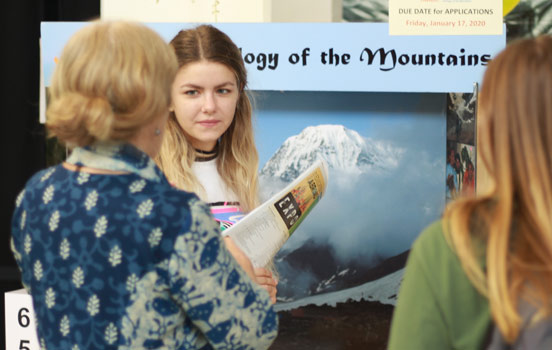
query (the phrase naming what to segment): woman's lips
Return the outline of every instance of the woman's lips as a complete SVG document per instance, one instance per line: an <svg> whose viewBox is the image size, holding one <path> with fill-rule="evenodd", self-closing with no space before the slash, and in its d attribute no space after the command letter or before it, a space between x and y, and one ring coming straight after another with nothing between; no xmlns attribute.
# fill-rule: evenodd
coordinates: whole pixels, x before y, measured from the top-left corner
<svg viewBox="0 0 552 350"><path fill-rule="evenodd" d="M198 122L198 124L204 127L213 127L217 125L220 121L216 120L206 120Z"/></svg>

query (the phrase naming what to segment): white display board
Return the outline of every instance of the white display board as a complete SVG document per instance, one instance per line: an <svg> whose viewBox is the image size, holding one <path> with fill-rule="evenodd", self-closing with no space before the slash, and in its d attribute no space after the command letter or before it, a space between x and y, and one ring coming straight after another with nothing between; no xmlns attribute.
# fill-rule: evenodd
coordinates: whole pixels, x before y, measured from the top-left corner
<svg viewBox="0 0 552 350"><path fill-rule="evenodd" d="M100 9L102 19L122 19L149 22L235 22L249 23L256 22L342 22L342 0L234 0L230 1L220 0L101 0Z"/></svg>
<svg viewBox="0 0 552 350"><path fill-rule="evenodd" d="M32 303L32 297L23 289L17 290L6 292L4 296L5 302L5 323L6 345L6 350L39 350L40 348L37 337L34 311Z"/></svg>

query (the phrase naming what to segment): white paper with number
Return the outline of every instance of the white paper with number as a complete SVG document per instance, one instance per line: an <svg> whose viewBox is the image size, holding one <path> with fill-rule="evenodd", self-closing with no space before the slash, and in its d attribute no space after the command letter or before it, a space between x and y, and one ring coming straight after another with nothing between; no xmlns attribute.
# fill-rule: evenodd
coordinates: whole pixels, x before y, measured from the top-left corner
<svg viewBox="0 0 552 350"><path fill-rule="evenodd" d="M32 298L25 289L20 289L5 293L5 323L6 345L6 350L40 350L37 336L34 311L32 303Z"/></svg>

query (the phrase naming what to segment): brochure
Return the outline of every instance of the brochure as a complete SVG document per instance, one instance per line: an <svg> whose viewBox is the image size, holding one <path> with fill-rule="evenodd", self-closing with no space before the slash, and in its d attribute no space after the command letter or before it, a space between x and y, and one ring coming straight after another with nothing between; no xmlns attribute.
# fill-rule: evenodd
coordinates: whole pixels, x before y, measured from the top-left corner
<svg viewBox="0 0 552 350"><path fill-rule="evenodd" d="M268 200L248 214L237 223L223 232L224 236L230 236L251 260L254 266L263 267L272 259L322 197L326 190L328 178L328 169L325 160L318 160L297 178L282 190L274 195Z"/></svg>

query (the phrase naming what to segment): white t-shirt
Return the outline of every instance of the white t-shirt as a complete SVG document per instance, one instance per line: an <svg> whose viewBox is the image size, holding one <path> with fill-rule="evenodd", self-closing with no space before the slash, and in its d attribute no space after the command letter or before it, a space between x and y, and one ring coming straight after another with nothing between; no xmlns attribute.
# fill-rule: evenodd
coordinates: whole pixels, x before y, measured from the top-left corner
<svg viewBox="0 0 552 350"><path fill-rule="evenodd" d="M192 171L204 189L204 194L200 196L202 200L208 203L214 216L216 221L219 222L222 230L226 229L241 219L244 215L240 207L238 198L233 191L226 186L216 168L216 159L205 161L195 161L192 165Z"/></svg>

